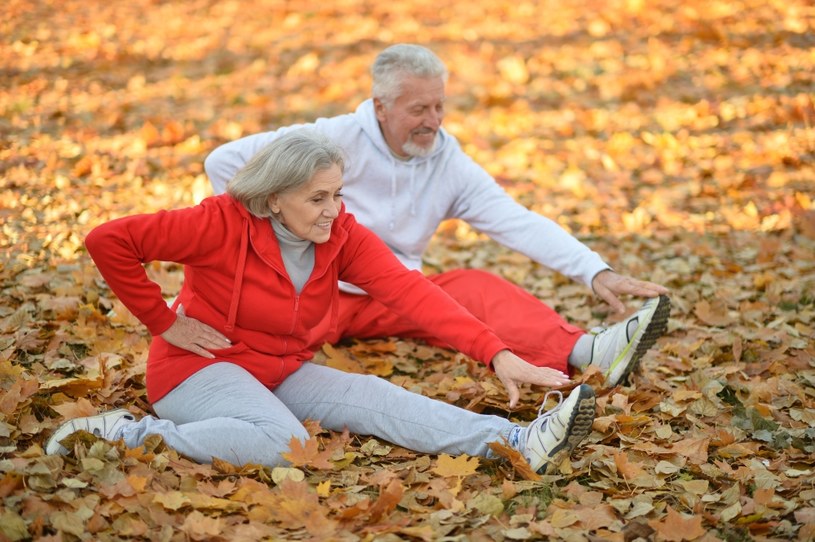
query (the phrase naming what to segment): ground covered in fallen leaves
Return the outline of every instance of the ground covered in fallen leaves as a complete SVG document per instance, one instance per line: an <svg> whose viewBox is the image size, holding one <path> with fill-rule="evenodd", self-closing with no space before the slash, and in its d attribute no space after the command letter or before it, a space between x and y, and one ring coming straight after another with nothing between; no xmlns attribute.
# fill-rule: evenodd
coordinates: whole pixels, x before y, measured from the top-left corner
<svg viewBox="0 0 815 542"><path fill-rule="evenodd" d="M6 0L0 31L0 392L0 540L532 540L812 540L815 536L815 205L815 8L806 0L415 1L141 0L103 2ZM44 456L44 441L62 420L120 406L145 415L144 364L150 337L107 290L81 244L90 227L117 216L195 203L210 193L201 162L220 143L267 128L350 111L369 94L368 65L382 47L402 40L430 45L451 67L446 128L522 203L561 222L621 272L669 285L674 303L668 333L646 357L631 385L599 392L597 418L587 443L553 475L535 479L517 462L417 454L369 437L327 433L312 423L313 440L291 449L291 469L239 468L224 461L199 466L154 439L136 451L80 434L69 457ZM415 391L475 410L532 420L545 390L526 387L522 408L508 413L502 385L472 359L410 341L383 340L325 346L319 360L344 370L374 373ZM608 309L583 287L494 244L458 223L442 226L427 259L428 271L467 266L488 268L529 289L578 325L592 327L609 319ZM148 269L170 297L182 281L177 266L152 263ZM598 385L596 372L576 377Z"/></svg>

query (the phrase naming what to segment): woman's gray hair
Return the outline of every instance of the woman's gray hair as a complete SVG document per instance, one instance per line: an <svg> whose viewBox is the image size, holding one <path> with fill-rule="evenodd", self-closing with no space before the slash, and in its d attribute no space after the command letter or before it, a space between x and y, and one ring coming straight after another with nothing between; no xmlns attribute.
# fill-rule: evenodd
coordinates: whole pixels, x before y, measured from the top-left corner
<svg viewBox="0 0 815 542"><path fill-rule="evenodd" d="M310 181L316 172L328 169L335 165L344 170L344 157L342 149L322 134L310 129L298 129L284 134L260 150L228 183L226 192L242 204L252 215L262 218L273 215L268 202L271 195L284 193L296 189Z"/></svg>
<svg viewBox="0 0 815 542"><path fill-rule="evenodd" d="M376 58L371 69L373 81L372 96L378 99L388 107L400 96L402 80L407 76L414 76L426 78L442 77L446 83L448 72L443 62L430 50L422 46L411 44L396 44L385 49Z"/></svg>

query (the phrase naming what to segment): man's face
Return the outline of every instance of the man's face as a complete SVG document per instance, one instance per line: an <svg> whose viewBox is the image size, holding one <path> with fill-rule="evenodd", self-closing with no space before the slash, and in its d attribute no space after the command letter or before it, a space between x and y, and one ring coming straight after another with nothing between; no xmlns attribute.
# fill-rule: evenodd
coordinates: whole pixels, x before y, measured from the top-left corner
<svg viewBox="0 0 815 542"><path fill-rule="evenodd" d="M434 150L438 131L441 125L444 113L445 85L442 77L433 77L427 78L412 76L402 78L401 95L388 107L378 99L374 99L375 112L386 143L394 153L405 158L411 156L425 156Z"/></svg>

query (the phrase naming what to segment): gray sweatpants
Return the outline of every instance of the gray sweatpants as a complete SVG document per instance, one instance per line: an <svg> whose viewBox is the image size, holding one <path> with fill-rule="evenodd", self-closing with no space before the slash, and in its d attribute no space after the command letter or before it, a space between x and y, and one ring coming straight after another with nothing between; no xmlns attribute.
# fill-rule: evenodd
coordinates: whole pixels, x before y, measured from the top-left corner
<svg viewBox="0 0 815 542"><path fill-rule="evenodd" d="M517 425L497 416L479 414L411 392L378 377L348 373L308 362L271 392L240 366L222 361L198 371L152 406L159 418L147 416L136 422L125 425L121 435L128 447L139 447L148 435L159 434L170 447L197 461L208 464L214 456L236 464L256 463L271 466L286 464L280 453L288 451L292 437L305 441L309 436L301 422L309 418L319 421L323 428L338 431L347 428L357 435L370 435L418 452L492 457L487 443L508 438L510 430Z"/></svg>

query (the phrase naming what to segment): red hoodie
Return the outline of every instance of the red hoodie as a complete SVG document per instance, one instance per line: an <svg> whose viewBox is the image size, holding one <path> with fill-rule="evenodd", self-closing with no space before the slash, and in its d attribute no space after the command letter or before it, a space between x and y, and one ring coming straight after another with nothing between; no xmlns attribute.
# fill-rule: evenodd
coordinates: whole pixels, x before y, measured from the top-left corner
<svg viewBox="0 0 815 542"><path fill-rule="evenodd" d="M86 247L111 289L154 336L147 363L147 388L149 401L154 403L195 372L211 364L225 360L243 367L270 389L278 385L321 347L337 320L338 280L355 284L395 312L401 314L464 353L487 364L500 350L509 349L493 332L419 272L406 270L382 241L342 209L327 243L316 244L314 270L298 295L285 270L277 240L269 220L255 217L228 194L206 199L195 207L116 219L92 230L86 239ZM208 359L169 344L159 336L175 322L174 307L183 304L186 315L206 323L226 335L233 342L230 348L211 351L217 358ZM185 281L172 310L161 297L160 287L149 279L142 264L154 260L179 262L185 266Z"/></svg>

